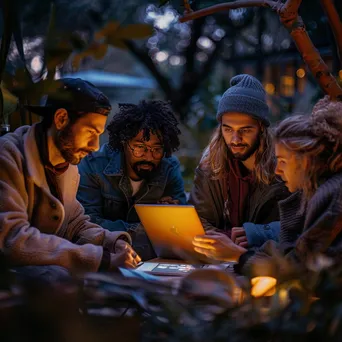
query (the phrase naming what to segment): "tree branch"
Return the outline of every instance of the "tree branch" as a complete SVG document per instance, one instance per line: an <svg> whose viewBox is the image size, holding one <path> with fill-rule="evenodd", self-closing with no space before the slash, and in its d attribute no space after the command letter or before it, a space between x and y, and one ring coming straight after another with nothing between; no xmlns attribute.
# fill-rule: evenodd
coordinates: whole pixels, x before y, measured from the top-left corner
<svg viewBox="0 0 342 342"><path fill-rule="evenodd" d="M280 8L277 11L280 17L281 21L284 25L286 27L291 24L295 22L295 21L298 16L298 11L300 6L302 2L302 0L287 0L284 4L280 4ZM280 0L278 2L279 5Z"/></svg>
<svg viewBox="0 0 342 342"><path fill-rule="evenodd" d="M148 53L139 48L135 43L131 41L125 40L125 44L126 44L129 50L140 62L144 64L146 68L147 68L157 81L159 85L169 99L172 100L173 89L170 84L167 78L164 77L159 71L151 58L149 57Z"/></svg>
<svg viewBox="0 0 342 342"><path fill-rule="evenodd" d="M337 46L338 56L341 64L342 62L342 23L335 7L332 0L320 0L322 6L328 18L328 20L335 38L336 44Z"/></svg>
<svg viewBox="0 0 342 342"><path fill-rule="evenodd" d="M290 33L303 59L318 82L324 92L328 95L334 99L342 100L342 90L336 80L331 74L327 66L321 57L319 52L314 46L310 38L300 17L297 17L296 23L295 27Z"/></svg>
<svg viewBox="0 0 342 342"><path fill-rule="evenodd" d="M342 90L337 81L331 74L327 66L314 46L306 30L302 20L298 15L298 9L302 1L303 0L287 0L284 4L279 0L277 2L266 0L238 0L233 2L216 5L199 11L185 14L179 21L184 22L219 12L233 9L251 7L266 7L278 13L278 14L283 25L287 28L297 47L303 59L317 80L323 91L333 99L338 99L342 101Z"/></svg>
<svg viewBox="0 0 342 342"><path fill-rule="evenodd" d="M266 7L276 11L280 10L283 5L280 1L276 2L269 0L238 0L233 2L220 4L216 5L203 9L197 11L184 14L179 20L181 22L185 22L205 16L224 11L228 11L232 9L244 8L253 7Z"/></svg>
<svg viewBox="0 0 342 342"><path fill-rule="evenodd" d="M337 81L330 72L326 64L321 57L310 38L306 30L302 18L298 14L294 17L293 11L301 4L301 0L288 0L282 7L279 12L281 22L282 22L289 32L296 45L298 50L307 66L308 66L311 72L318 82L322 90L333 99L342 100L342 90Z"/></svg>

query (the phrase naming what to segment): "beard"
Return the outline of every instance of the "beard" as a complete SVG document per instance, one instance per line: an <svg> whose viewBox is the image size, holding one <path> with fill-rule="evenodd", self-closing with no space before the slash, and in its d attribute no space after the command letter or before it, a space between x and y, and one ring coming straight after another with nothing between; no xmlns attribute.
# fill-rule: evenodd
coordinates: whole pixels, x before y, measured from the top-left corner
<svg viewBox="0 0 342 342"><path fill-rule="evenodd" d="M131 166L136 175L141 179L143 179L147 180L154 176L156 173L158 169L158 166L151 162L145 161L140 161L135 163ZM151 168L149 169L144 169L140 167L142 166L148 166Z"/></svg>
<svg viewBox="0 0 342 342"><path fill-rule="evenodd" d="M260 145L260 138L258 138L251 144L253 145L243 144L231 144L227 146L230 153L233 157L234 158L241 161L245 161L248 159L256 152ZM238 147L245 147L245 151L243 153L237 152L238 153L233 153L231 146Z"/></svg>
<svg viewBox="0 0 342 342"><path fill-rule="evenodd" d="M75 147L75 141L74 134L72 130L72 125L68 124L63 130L58 131L54 138L54 142L61 155L65 160L67 162L73 165L79 164L84 157L91 152L93 152L92 150L84 149L80 149ZM83 152L83 156L79 155Z"/></svg>

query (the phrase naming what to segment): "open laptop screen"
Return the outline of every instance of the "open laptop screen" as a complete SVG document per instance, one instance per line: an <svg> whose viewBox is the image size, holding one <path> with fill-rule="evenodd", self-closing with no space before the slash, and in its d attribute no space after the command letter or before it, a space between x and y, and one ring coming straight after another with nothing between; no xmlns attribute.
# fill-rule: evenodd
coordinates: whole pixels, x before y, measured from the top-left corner
<svg viewBox="0 0 342 342"><path fill-rule="evenodd" d="M193 238L197 235L201 235L205 234L204 230L194 206L188 205L168 205L146 204L136 204L135 208L149 238L153 246L158 257L168 258L177 257L178 255L177 251L183 253L194 254L192 243Z"/></svg>

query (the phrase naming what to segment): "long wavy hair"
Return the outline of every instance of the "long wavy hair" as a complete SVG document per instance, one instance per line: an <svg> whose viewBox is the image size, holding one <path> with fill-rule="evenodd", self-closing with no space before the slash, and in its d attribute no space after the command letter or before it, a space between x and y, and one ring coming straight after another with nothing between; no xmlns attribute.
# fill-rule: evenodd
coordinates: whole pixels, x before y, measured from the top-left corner
<svg viewBox="0 0 342 342"><path fill-rule="evenodd" d="M302 184L303 193L306 200L310 199L317 189L321 181L330 177L335 173L342 172L342 102L331 102L328 96L317 103L312 112L312 115L298 115L290 117L282 121L276 128L274 132L275 143L281 144L287 149L295 154L299 161L305 156L307 161Z"/></svg>
<svg viewBox="0 0 342 342"><path fill-rule="evenodd" d="M220 123L214 132L208 145L204 151L200 163L200 167L209 173L212 179L224 179L227 175L228 171L228 158L232 158L222 134L222 127ZM272 141L272 132L259 121L261 129L259 137L260 139L260 143L255 156L255 166L254 171L257 182L266 184L270 184L275 177L274 173L276 162Z"/></svg>

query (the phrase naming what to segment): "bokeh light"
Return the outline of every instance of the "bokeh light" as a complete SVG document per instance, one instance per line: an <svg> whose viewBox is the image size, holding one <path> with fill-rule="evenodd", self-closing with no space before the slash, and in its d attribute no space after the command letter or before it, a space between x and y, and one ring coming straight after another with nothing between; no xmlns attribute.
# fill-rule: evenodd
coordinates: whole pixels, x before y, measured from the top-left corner
<svg viewBox="0 0 342 342"><path fill-rule="evenodd" d="M297 77L300 78L304 78L306 73L305 74L305 70L303 68L299 68L296 72Z"/></svg>

